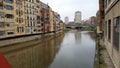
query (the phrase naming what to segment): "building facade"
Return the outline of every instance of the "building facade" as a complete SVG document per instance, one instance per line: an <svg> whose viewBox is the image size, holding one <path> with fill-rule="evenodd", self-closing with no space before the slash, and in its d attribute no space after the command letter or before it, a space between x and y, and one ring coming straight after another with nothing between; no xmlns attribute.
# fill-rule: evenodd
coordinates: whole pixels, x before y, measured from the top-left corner
<svg viewBox="0 0 120 68"><path fill-rule="evenodd" d="M16 27L14 26L15 24L15 9L14 11L15 7L14 4L16 3L14 1L16 0L1 0L0 3L0 38L2 38L11 37L15 35L16 28L15 30Z"/></svg>
<svg viewBox="0 0 120 68"><path fill-rule="evenodd" d="M105 15L104 18L105 16L104 29L104 40L106 48L114 64L115 68L120 68L120 42L119 44L120 40L120 32L119 34L120 30L120 27L119 29L120 25L119 22L120 24L120 1L118 0L104 0L105 11Z"/></svg>
<svg viewBox="0 0 120 68"><path fill-rule="evenodd" d="M76 11L78 12L75 12L75 16L74 21L76 23L81 23L82 19L82 13L80 11Z"/></svg>
<svg viewBox="0 0 120 68"><path fill-rule="evenodd" d="M26 30L26 34L33 34L37 33L36 23L37 25L36 16L36 0L25 0L25 16Z"/></svg>
<svg viewBox="0 0 120 68"><path fill-rule="evenodd" d="M36 24L36 28L37 34L43 33L42 28L43 28L41 20L41 5L39 0L36 0L36 22L37 20Z"/></svg>
<svg viewBox="0 0 120 68"><path fill-rule="evenodd" d="M92 27L96 27L97 23L97 20L95 16L91 16L93 17L90 17L90 23Z"/></svg>
<svg viewBox="0 0 120 68"><path fill-rule="evenodd" d="M60 23L60 30L64 30L65 28L65 23L62 22L64 21L60 21L59 25Z"/></svg>
<svg viewBox="0 0 120 68"><path fill-rule="evenodd" d="M55 33L57 31L59 31L59 26L60 28L59 24L61 20L60 21L60 16L57 12L53 12L54 18L54 29Z"/></svg>
<svg viewBox="0 0 120 68"><path fill-rule="evenodd" d="M54 18L52 8L49 8L49 10L50 18L49 16L50 20L49 18L50 23L50 27L49 31L52 32L54 31L54 19L53 21Z"/></svg>
<svg viewBox="0 0 120 68"><path fill-rule="evenodd" d="M102 33L101 26L102 28L102 24L100 27L101 16L100 18L100 11L97 11L96 15L97 23L97 27L96 25L97 30L97 34L98 34Z"/></svg>
<svg viewBox="0 0 120 68"><path fill-rule="evenodd" d="M7 38L22 36L29 35L33 35L37 34L46 33L57 31L59 30L60 26L60 15L56 12L52 11L52 8L48 5L38 0L0 0L0 39Z"/></svg>
<svg viewBox="0 0 120 68"><path fill-rule="evenodd" d="M69 17L65 17L65 24L68 24L69 22Z"/></svg>
<svg viewBox="0 0 120 68"><path fill-rule="evenodd" d="M41 6L41 12L42 18L41 16L42 26L43 28L42 29L43 33L45 33L49 32L49 23L50 25L49 19L50 15L49 17L50 13L49 15L49 6L48 5L43 3L44 2L40 2Z"/></svg>
<svg viewBox="0 0 120 68"><path fill-rule="evenodd" d="M15 34L19 36L20 35L25 35L25 21L24 14L25 16L24 11L24 0L16 0L14 1L15 3L14 8L15 14L14 15L15 19L14 23L15 21L15 30L16 28L15 32L17 32Z"/></svg>
<svg viewBox="0 0 120 68"><path fill-rule="evenodd" d="M99 0L99 10L96 15L97 15L97 33L100 34L104 33L103 28L104 22L103 24L104 20L104 1L106 0Z"/></svg>

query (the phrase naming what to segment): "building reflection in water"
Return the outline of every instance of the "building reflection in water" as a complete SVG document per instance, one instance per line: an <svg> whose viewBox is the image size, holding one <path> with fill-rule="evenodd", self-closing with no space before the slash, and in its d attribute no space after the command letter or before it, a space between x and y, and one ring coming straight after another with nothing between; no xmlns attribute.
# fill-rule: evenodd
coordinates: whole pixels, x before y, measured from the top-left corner
<svg viewBox="0 0 120 68"><path fill-rule="evenodd" d="M95 40L96 38L96 34L93 32L88 32L88 33L92 40Z"/></svg>
<svg viewBox="0 0 120 68"><path fill-rule="evenodd" d="M93 42L96 38L96 34L94 32L90 31L84 31L82 32L85 36L85 34L91 38L92 41L93 39Z"/></svg>
<svg viewBox="0 0 120 68"><path fill-rule="evenodd" d="M81 41L82 35L81 37L81 32L77 31L79 32L76 31L75 33L75 37L76 43L80 43Z"/></svg>
<svg viewBox="0 0 120 68"><path fill-rule="evenodd" d="M55 39L45 39L41 41L43 42L36 45L34 44L31 46L24 47L19 49L20 48L13 50L8 51L10 52L5 52L4 50L2 51L10 64L12 65L12 68L48 68L51 63L53 62L55 57L59 50L61 45L60 44L62 43L64 35L63 37L63 35ZM14 48L18 46L16 45L15 46L11 46L8 48ZM27 45L30 45L29 41ZM33 41L36 42L38 41Z"/></svg>

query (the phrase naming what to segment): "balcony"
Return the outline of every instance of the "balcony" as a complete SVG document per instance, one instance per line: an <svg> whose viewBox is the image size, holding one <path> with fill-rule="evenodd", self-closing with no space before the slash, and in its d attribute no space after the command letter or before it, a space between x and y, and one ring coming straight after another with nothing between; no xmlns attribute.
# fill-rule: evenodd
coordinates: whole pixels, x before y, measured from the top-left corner
<svg viewBox="0 0 120 68"><path fill-rule="evenodd" d="M3 7L3 3L0 2L0 10L3 9L4 5Z"/></svg>
<svg viewBox="0 0 120 68"><path fill-rule="evenodd" d="M5 22L0 22L0 28L3 28L5 27ZM2 30L3 30L4 29L2 29Z"/></svg>
<svg viewBox="0 0 120 68"><path fill-rule="evenodd" d="M3 10L8 14L15 14L15 11L13 10Z"/></svg>
<svg viewBox="0 0 120 68"><path fill-rule="evenodd" d="M4 0L5 3L7 3L11 4L15 1L13 0Z"/></svg>
<svg viewBox="0 0 120 68"><path fill-rule="evenodd" d="M5 18L5 22L14 22L14 18L12 19L9 18Z"/></svg>

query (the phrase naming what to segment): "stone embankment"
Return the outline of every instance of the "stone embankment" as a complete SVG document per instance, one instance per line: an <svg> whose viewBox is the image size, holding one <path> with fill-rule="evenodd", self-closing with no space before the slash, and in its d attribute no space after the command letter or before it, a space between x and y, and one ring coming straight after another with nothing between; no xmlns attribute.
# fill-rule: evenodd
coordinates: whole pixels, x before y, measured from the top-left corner
<svg viewBox="0 0 120 68"><path fill-rule="evenodd" d="M54 33L50 33L42 35L36 35L24 37L14 38L2 40L0 40L0 47L9 46L9 45L21 43L30 41L42 38L43 37L55 36L61 33L63 33L63 31L59 31L61 32Z"/></svg>

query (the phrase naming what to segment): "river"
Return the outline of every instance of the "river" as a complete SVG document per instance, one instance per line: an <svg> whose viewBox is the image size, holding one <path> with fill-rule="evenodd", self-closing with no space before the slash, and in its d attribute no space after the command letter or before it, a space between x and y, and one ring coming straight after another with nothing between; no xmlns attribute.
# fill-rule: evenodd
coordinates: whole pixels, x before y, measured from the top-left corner
<svg viewBox="0 0 120 68"><path fill-rule="evenodd" d="M62 36L51 38L44 38L42 39L29 42L25 42L21 44L16 44L6 47L0 48L0 50L1 50L8 61L12 66L12 68L93 68L94 66L95 47L96 46L95 39L95 34L93 32L83 31L73 31L60 35Z"/></svg>

